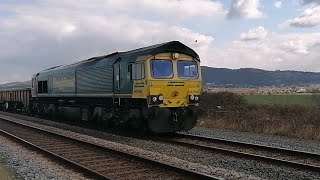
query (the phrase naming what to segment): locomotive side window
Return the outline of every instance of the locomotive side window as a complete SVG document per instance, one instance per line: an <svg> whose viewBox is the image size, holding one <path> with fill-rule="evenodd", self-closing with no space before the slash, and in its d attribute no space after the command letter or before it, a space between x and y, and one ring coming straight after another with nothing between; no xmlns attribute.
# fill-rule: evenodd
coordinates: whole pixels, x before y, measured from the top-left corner
<svg viewBox="0 0 320 180"><path fill-rule="evenodd" d="M145 77L144 64L145 63L133 63L135 64L130 64L129 67L129 71L131 72L130 75L130 79L133 80L139 80L144 78Z"/></svg>
<svg viewBox="0 0 320 180"><path fill-rule="evenodd" d="M48 83L47 82L49 81L43 81L43 93L48 93Z"/></svg>
<svg viewBox="0 0 320 180"><path fill-rule="evenodd" d="M38 81L38 93L43 93L42 90L42 81Z"/></svg>
<svg viewBox="0 0 320 180"><path fill-rule="evenodd" d="M48 86L47 81L38 81L38 93L48 93Z"/></svg>
<svg viewBox="0 0 320 180"><path fill-rule="evenodd" d="M151 61L151 65L152 77L155 78L172 78L173 76L173 68L172 61L170 60L158 59L154 59L152 60Z"/></svg>

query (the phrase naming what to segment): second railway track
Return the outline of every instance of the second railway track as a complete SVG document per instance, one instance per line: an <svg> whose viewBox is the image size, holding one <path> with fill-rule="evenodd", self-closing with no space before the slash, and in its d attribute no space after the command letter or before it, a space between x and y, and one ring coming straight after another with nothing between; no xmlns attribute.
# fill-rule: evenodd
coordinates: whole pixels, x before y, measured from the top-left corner
<svg viewBox="0 0 320 180"><path fill-rule="evenodd" d="M26 143L34 148L40 149L42 151L71 165L79 171L89 175L97 179L179 179L221 179L221 178L196 172L194 171L174 166L154 160L145 158L131 154L121 152L91 143L78 140L51 132L35 127L12 121L8 119L4 119L0 118L0 133L4 135Z"/></svg>
<svg viewBox="0 0 320 180"><path fill-rule="evenodd" d="M224 154L240 158L244 158L281 166L296 168L296 169L310 171L320 173L320 155L308 152L294 150L274 147L270 146L265 146L256 144L233 141L218 138L214 138L203 136L178 133L172 136L168 137L159 137L151 138L154 140L175 145L184 146L190 148L207 151L211 152Z"/></svg>

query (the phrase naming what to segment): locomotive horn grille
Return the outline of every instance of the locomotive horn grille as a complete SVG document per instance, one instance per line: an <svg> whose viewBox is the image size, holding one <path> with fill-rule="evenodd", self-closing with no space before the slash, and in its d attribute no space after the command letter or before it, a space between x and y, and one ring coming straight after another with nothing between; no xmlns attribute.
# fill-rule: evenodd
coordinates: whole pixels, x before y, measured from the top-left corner
<svg viewBox="0 0 320 180"><path fill-rule="evenodd" d="M175 97L179 95L178 91L173 91L172 93L172 97Z"/></svg>

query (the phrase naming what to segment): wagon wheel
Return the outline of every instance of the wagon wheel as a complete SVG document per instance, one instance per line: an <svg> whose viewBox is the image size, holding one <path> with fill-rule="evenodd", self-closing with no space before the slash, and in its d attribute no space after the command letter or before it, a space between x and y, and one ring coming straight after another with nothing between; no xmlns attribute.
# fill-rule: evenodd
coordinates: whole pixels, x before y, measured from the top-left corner
<svg viewBox="0 0 320 180"><path fill-rule="evenodd" d="M8 111L9 109L9 103L7 102L5 102L4 105L5 110Z"/></svg>

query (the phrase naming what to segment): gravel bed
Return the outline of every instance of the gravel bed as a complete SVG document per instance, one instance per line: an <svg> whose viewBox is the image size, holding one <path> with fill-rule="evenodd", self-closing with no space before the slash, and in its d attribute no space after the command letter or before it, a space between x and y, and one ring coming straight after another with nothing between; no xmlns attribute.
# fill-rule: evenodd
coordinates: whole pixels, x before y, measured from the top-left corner
<svg viewBox="0 0 320 180"><path fill-rule="evenodd" d="M320 174L295 170L291 168L280 168L280 167L254 161L236 158L231 157L219 154L204 152L206 151L197 151L183 147L175 146L157 142L126 137L109 134L94 130L84 129L86 128L76 127L46 120L42 120L32 117L26 117L18 115L14 115L14 116L23 118L31 121L69 130L79 133L74 133L51 127L45 127L47 129L64 134L100 144L106 146L125 151L130 151L142 156L154 158L171 164L188 168L201 172L220 176L226 179L320 179ZM191 132L195 133L202 131L197 129Z"/></svg>
<svg viewBox="0 0 320 180"><path fill-rule="evenodd" d="M223 139L236 141L245 142L263 145L289 149L301 151L304 151L312 153L320 154L320 143L319 141L311 140L307 140L295 138L291 138L283 136L268 135L244 132L238 132L220 129L211 129L199 127L195 127L195 128L188 132L188 134L201 135L210 137L221 138Z"/></svg>
<svg viewBox="0 0 320 180"><path fill-rule="evenodd" d="M231 169L229 170L222 168L214 166L191 162L187 159L182 159L169 155L175 155L175 152L168 155L164 154L160 152L155 152L158 147L157 143L151 141L147 141L133 138L125 137L101 132L101 131L92 130L51 121L38 119L38 118L22 116L23 115L11 114L1 112L0 114L4 114L9 115L13 117L28 119L28 121L17 119L15 121L21 122L42 128L61 134L78 139L96 143L106 147L126 152L130 152L143 157L151 158L170 164L194 170L200 172L222 177L226 179L260 179L262 178L257 178L251 175L246 175L235 171ZM166 144L158 144L162 146L161 149L167 149ZM62 129L72 130L74 132L67 131ZM189 149L184 148L185 151L189 151ZM45 124L47 125L41 125L37 123ZM36 122L36 123L29 122L31 121ZM53 126L55 127L48 127Z"/></svg>
<svg viewBox="0 0 320 180"><path fill-rule="evenodd" d="M6 166L12 171L16 174L14 179L59 179L64 180L84 179L82 180L89 179L78 173L77 173L62 166L55 162L54 162L38 153L30 150L25 147L18 144L0 135L0 156Z"/></svg>

